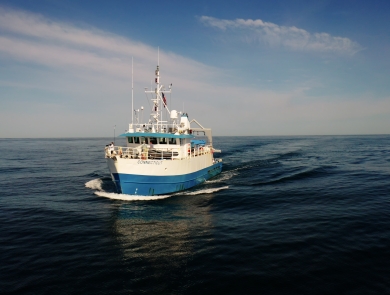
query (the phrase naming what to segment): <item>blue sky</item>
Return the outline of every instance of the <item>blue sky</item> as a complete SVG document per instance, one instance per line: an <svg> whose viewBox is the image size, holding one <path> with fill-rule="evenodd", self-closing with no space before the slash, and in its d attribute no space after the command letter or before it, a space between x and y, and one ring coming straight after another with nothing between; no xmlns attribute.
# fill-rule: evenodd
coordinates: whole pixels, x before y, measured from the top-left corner
<svg viewBox="0 0 390 295"><path fill-rule="evenodd" d="M111 136L115 124L118 133L125 130L131 120L131 59L134 58L134 108L149 107L143 89L150 86L157 61L157 48L160 48L161 81L165 84L173 83L173 92L168 102L173 109L184 110L205 126L213 128L214 135L292 135L389 134L390 125L390 1L309 1L305 0L251 1L89 1L57 0L35 1L1 0L0 5L0 137L94 137Z"/></svg>

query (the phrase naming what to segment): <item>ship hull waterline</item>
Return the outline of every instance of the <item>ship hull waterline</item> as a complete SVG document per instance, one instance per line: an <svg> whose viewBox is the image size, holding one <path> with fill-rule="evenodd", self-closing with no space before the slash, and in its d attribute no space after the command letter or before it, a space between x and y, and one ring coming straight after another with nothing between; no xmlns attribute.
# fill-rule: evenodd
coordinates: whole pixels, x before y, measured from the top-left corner
<svg viewBox="0 0 390 295"><path fill-rule="evenodd" d="M213 177L221 173L222 169L222 162L217 162L217 163L197 171L190 173L178 175L145 175L121 173L111 173L112 179L116 186L118 193L133 195L149 196L156 195L161 195L173 193L189 189L200 184Z"/></svg>

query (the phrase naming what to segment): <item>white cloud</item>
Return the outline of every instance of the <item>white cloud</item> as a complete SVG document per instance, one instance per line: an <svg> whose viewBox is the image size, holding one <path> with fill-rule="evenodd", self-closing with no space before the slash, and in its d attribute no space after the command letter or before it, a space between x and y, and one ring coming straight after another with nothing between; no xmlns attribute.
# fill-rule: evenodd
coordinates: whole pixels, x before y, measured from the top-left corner
<svg viewBox="0 0 390 295"><path fill-rule="evenodd" d="M33 13L0 7L0 137L15 136L44 136L45 131L49 137L52 129L61 130L65 128L68 132L74 132L97 136L105 130L108 121L117 123L125 129L131 116L130 102L131 94L131 61L134 57L134 81L135 109L143 105L148 109L148 103L143 92L144 87L155 86L151 82L157 62L157 49L133 40L94 28L83 28L68 23L58 22ZM193 99L198 95L200 100L205 98L204 92L210 80L215 81L224 76L219 70L173 53L159 50L162 83L173 83L173 101L182 108L183 102ZM44 128L48 123L52 128ZM85 112L84 118L79 112ZM91 123L95 126L91 132Z"/></svg>
<svg viewBox="0 0 390 295"><path fill-rule="evenodd" d="M306 30L295 27L280 26L276 24L262 21L261 19L254 20L250 19L245 20L243 19L229 20L219 19L207 16L203 16L199 18L203 24L225 31L230 30L234 31L239 30L241 38L244 38L250 42L261 42L273 47L284 47L292 50L301 51L324 52L336 52L344 54L354 54L362 49L360 45L348 38L331 36L329 33L310 33ZM242 33L246 34L242 37Z"/></svg>
<svg viewBox="0 0 390 295"><path fill-rule="evenodd" d="M67 23L54 22L42 16L32 13L7 9L0 7L0 54L18 61L29 62L54 68L69 69L79 69L102 72L115 76L128 77L131 72L131 58L134 57L135 65L138 65L137 77L144 80L154 71L149 66L155 66L157 59L157 49L132 40L93 28L88 29L76 27ZM164 67L168 68L171 74L180 76L185 66L187 75L192 78L200 77L196 74L200 72L213 74L215 69L177 55L160 50L160 60Z"/></svg>

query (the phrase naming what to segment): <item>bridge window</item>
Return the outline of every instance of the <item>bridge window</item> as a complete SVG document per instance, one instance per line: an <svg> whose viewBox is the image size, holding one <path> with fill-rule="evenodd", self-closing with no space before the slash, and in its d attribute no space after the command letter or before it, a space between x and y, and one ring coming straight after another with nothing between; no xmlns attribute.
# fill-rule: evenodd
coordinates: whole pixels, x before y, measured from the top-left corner
<svg viewBox="0 0 390 295"><path fill-rule="evenodd" d="M169 138L169 144L172 145L176 145L177 144L176 139L177 138Z"/></svg>
<svg viewBox="0 0 390 295"><path fill-rule="evenodd" d="M159 144L167 144L167 138L158 138L158 140Z"/></svg>

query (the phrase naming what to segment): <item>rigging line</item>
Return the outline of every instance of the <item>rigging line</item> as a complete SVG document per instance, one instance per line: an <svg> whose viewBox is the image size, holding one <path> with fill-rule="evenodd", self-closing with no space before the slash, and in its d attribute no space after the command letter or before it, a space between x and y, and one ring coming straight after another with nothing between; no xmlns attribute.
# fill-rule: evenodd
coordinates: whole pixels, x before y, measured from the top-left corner
<svg viewBox="0 0 390 295"><path fill-rule="evenodd" d="M150 110L151 112L152 110L152 106L151 108L150 102L148 98L148 95L145 91L146 99L147 100Z"/></svg>

